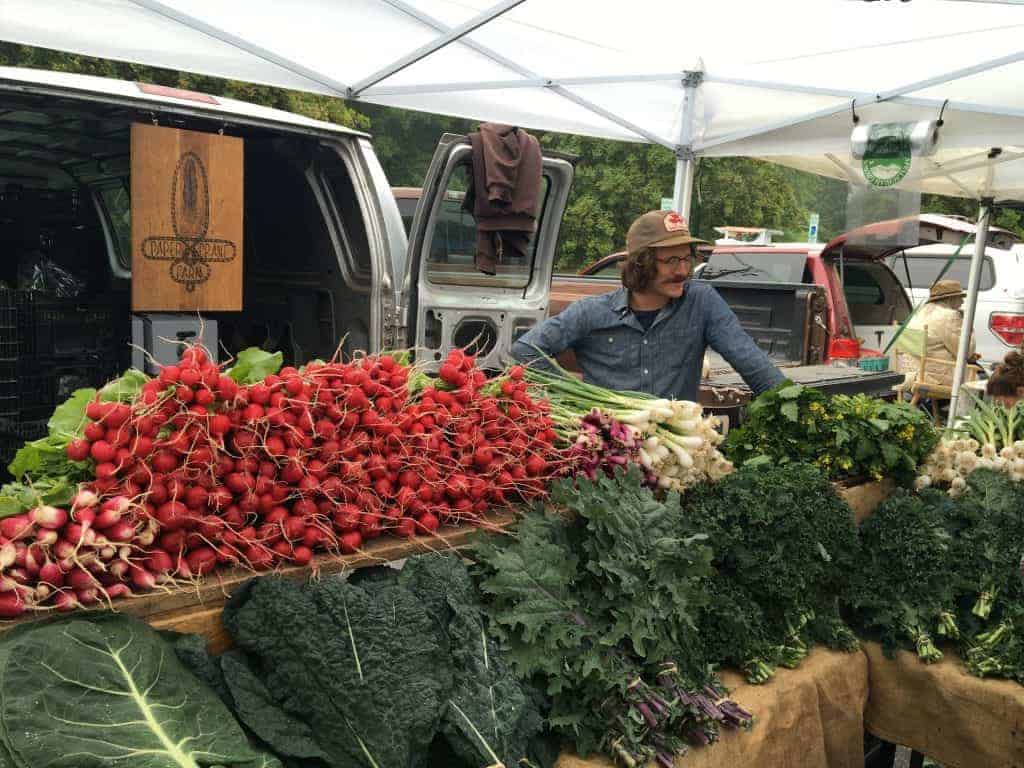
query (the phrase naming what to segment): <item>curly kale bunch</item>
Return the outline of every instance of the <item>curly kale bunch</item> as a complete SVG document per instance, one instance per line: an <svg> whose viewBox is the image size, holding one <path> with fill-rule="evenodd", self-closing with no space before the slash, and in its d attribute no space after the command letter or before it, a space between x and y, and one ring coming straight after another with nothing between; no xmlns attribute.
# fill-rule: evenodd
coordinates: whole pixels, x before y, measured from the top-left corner
<svg viewBox="0 0 1024 768"><path fill-rule="evenodd" d="M1024 681L1024 585L1020 568L1024 551L1024 489L1001 472L981 468L970 475L967 489L956 499L930 488L915 496L902 491L887 501L860 527L861 557L857 567L850 599L856 626L880 639L887 649L913 648L926 663L943 657L935 642L939 637L958 642L960 654L970 671L979 676L997 676Z"/></svg>
<svg viewBox="0 0 1024 768"><path fill-rule="evenodd" d="M550 698L549 724L562 735L575 741L579 752L605 751L627 765L641 765L650 760L667 767L689 745L713 742L721 725L750 725L750 716L724 697L703 655L695 620L706 601L705 581L711 574L711 552L703 535L689 532L677 494L671 493L662 503L645 487L638 469L613 476L562 481L553 488L551 501L563 511L558 517L530 514L520 521L513 536L482 538L473 549L477 576L491 622L518 674L543 686Z"/></svg>
<svg viewBox="0 0 1024 768"><path fill-rule="evenodd" d="M953 540L946 526L956 503L942 492L929 489L917 495L901 490L885 502L860 527L860 559L855 570L849 598L856 627L878 638L889 651L901 647L915 650L925 662L937 661L942 655L933 642L936 635L955 639L960 635L955 617L956 599L956 581L952 572Z"/></svg>
<svg viewBox="0 0 1024 768"><path fill-rule="evenodd" d="M1024 489L1003 473L988 469L980 469L969 475L967 487L950 510L948 525L955 540L951 568L964 602L970 606L970 615L986 621L1003 606L1021 603L1024 596L1020 575L1021 556L1024 551ZM969 612L961 610L966 620Z"/></svg>
<svg viewBox="0 0 1024 768"><path fill-rule="evenodd" d="M718 578L728 583L717 590L728 597L711 601L701 617L703 637L707 638L709 655L744 666L751 682L762 682L770 676L772 664L795 666L808 652L808 643L819 642L847 650L856 648L856 640L839 616L838 600L845 592L849 573L856 560L857 540L852 512L822 473L810 464L797 463L773 466L744 467L716 484L697 487L686 498L685 512L688 525L707 533L715 553L714 564ZM731 638L719 636L722 631L732 632Z"/></svg>
<svg viewBox="0 0 1024 768"><path fill-rule="evenodd" d="M961 653L970 671L980 676L1000 676L1024 682L1024 585L1021 568L1024 555L1024 489L1004 474L995 470L981 469L969 475L967 488L952 507L948 525L953 537L950 571L958 592L958 618L962 631Z"/></svg>

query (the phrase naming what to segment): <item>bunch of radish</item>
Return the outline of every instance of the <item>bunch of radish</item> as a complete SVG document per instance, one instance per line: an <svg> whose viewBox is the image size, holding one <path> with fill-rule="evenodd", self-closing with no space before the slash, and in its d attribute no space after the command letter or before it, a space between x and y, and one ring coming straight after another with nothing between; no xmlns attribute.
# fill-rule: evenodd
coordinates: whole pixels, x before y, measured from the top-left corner
<svg viewBox="0 0 1024 768"><path fill-rule="evenodd" d="M164 366L131 403L95 401L88 405L82 436L66 445L69 459L89 462L95 478L81 488L69 510L41 507L0 522L0 616L11 617L31 608L68 609L207 574L220 565L238 565L254 570L309 563L317 551L349 554L380 535L414 536L435 534L442 524L478 521L488 507L543 495L548 480L560 472L562 459L545 403L532 400L519 366L490 381L471 355L453 350L433 380L390 356L364 357L348 363L310 363L301 370L287 367L255 384L239 385L210 360L201 347L189 347L177 365Z"/></svg>

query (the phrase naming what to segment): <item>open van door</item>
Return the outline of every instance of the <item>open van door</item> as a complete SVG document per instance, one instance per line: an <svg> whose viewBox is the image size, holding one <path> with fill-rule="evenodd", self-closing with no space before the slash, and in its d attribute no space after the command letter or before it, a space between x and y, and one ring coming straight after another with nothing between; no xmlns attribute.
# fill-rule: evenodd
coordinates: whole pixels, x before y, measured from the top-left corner
<svg viewBox="0 0 1024 768"><path fill-rule="evenodd" d="M438 365L452 349L466 347L477 354L480 366L499 369L508 359L514 340L547 317L551 279L559 231L573 176L573 165L565 159L544 155L542 167L542 179L537 229L526 258L506 256L498 263L495 276L477 271L474 262L477 231L474 217L461 207L472 176L472 150L467 136L445 134L441 139L424 180L423 191L410 227L406 273L399 299L408 345L415 347L419 361Z"/></svg>

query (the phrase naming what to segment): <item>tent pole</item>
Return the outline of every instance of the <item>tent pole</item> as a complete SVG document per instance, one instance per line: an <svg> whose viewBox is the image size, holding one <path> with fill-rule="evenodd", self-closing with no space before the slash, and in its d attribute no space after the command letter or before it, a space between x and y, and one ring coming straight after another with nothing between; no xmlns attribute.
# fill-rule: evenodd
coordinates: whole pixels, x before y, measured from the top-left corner
<svg viewBox="0 0 1024 768"><path fill-rule="evenodd" d="M971 262L967 292L964 305L964 316L959 341L956 363L952 385L947 426L952 427L955 423L961 387L965 376L970 340L973 330L979 288L981 269L983 263L992 211L993 198L983 198L980 205L974 250Z"/></svg>
<svg viewBox="0 0 1024 768"><path fill-rule="evenodd" d="M691 154L687 155L681 150L677 155L675 174L673 198L673 207L685 220L689 221L692 198L692 188L694 177L694 165L695 159Z"/></svg>
<svg viewBox="0 0 1024 768"><path fill-rule="evenodd" d="M703 70L688 71L682 81L684 94L681 112L680 138L679 147L676 151L676 163L673 194L673 207L685 220L689 221L692 198L692 191L696 158L692 150L693 128L695 117L697 90L703 80Z"/></svg>

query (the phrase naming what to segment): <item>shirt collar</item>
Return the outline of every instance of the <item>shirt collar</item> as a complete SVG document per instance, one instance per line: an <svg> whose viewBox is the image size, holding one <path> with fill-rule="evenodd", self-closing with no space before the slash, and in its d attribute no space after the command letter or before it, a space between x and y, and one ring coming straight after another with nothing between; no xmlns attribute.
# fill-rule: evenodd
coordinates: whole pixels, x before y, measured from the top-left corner
<svg viewBox="0 0 1024 768"><path fill-rule="evenodd" d="M617 313L621 318L631 312L628 301L628 291L625 287L621 287L611 294L610 305L611 309ZM662 308L669 312L686 297L687 293L684 287L683 295L678 299L673 299Z"/></svg>
<svg viewBox="0 0 1024 768"><path fill-rule="evenodd" d="M628 292L625 287L621 287L614 292L611 296L611 309L623 317L629 311L628 298Z"/></svg>

